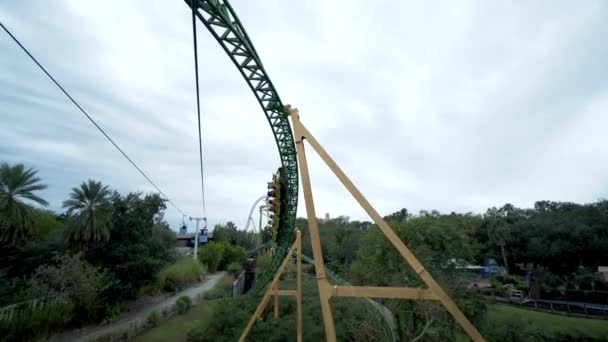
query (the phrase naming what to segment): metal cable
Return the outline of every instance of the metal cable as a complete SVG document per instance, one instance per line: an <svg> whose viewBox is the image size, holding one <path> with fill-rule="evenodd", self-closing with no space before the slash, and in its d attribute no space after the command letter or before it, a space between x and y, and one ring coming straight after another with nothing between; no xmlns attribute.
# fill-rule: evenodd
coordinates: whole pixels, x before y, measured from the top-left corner
<svg viewBox="0 0 608 342"><path fill-rule="evenodd" d="M0 25L4 30L36 64L53 82L68 98L87 118L114 146L139 172L175 209L183 215L185 215L164 193L143 171L117 144L95 121L74 99L55 79L37 60L21 43L0 21Z"/></svg>
<svg viewBox="0 0 608 342"><path fill-rule="evenodd" d="M202 201L203 211L203 217L206 217L205 191L204 184L203 157L202 148L201 119L199 84L198 60L197 45L196 20L196 7L192 4L192 17L193 37L194 59L195 70L196 88L197 111L198 123L199 151L200 162L201 184Z"/></svg>

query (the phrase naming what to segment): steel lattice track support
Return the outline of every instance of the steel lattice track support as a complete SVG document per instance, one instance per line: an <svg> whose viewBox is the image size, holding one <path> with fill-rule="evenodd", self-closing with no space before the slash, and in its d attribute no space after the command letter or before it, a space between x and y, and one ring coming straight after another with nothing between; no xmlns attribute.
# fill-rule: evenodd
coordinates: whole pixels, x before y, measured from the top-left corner
<svg viewBox="0 0 608 342"><path fill-rule="evenodd" d="M287 189L284 214L280 217L279 228L281 235L276 253L269 268L257 281L251 293L257 293L271 281L281 262L287 253L294 238L295 223L298 197L298 169L295 145L288 117L284 111L282 102L275 88L267 74L255 49L239 19L227 0L184 0L190 7L194 4L197 16L218 42L238 69L253 92L263 110L272 130L278 149L282 165L283 175Z"/></svg>

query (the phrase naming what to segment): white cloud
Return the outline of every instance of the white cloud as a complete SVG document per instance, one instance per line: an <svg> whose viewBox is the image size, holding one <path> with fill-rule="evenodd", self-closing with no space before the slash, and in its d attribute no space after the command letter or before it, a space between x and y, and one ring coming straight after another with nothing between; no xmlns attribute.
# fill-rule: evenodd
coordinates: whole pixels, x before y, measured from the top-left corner
<svg viewBox="0 0 608 342"><path fill-rule="evenodd" d="M500 4L469 1L447 2L287 2L275 1L234 1L234 5L284 102L298 106L305 123L382 214L402 208L477 211L507 202L526 207L541 199L591 201L606 195L607 146L602 128L608 125L606 90L608 48L602 42L608 32L606 5L598 1L573 4L549 2ZM1 19L176 203L191 215L200 215L201 209L191 29L189 7L181 2L87 2L68 0L49 3L7 3L0 6ZM72 186L88 178L98 178L122 191L153 190L4 34L0 39L0 140L0 159L26 162L37 168L51 186L45 193L57 208ZM227 57L201 24L198 33L207 200L209 223L232 220L243 226L250 205L265 190L265 183L279 162L270 130L256 101ZM346 214L359 219L367 217L318 159L309 156L318 213ZM171 207L165 216L175 225L181 218ZM302 198L299 213L304 215Z"/></svg>

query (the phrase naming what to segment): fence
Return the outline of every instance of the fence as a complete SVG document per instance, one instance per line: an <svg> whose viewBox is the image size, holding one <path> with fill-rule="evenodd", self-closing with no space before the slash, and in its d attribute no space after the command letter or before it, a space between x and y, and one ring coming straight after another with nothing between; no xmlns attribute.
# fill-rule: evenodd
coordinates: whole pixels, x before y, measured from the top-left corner
<svg viewBox="0 0 608 342"><path fill-rule="evenodd" d="M511 305L535 310L568 315L569 316L578 316L592 318L608 319L608 305L571 301L549 300L535 300L527 298L521 299L511 298L506 290L487 289L480 292L485 296L485 297L493 301Z"/></svg>
<svg viewBox="0 0 608 342"><path fill-rule="evenodd" d="M48 301L41 299L36 299L13 304L0 308L0 321L9 321L14 317L21 312L28 310L41 309L45 307L48 303Z"/></svg>

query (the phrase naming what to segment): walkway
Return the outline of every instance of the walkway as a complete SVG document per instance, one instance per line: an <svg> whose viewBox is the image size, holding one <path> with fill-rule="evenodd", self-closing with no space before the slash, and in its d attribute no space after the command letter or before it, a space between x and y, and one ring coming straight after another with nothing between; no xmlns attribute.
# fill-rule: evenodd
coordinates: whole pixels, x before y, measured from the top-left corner
<svg viewBox="0 0 608 342"><path fill-rule="evenodd" d="M136 303L129 312L124 313L115 321L108 325L99 327L89 327L81 329L64 332L51 338L51 341L90 341L108 334L127 330L131 325L144 323L148 316L152 311L156 310L160 313L163 309L173 307L180 296L187 296L194 300L200 295L213 288L218 281L226 272L219 272L208 276L202 283L179 292L166 298L158 297L148 300L144 303Z"/></svg>

